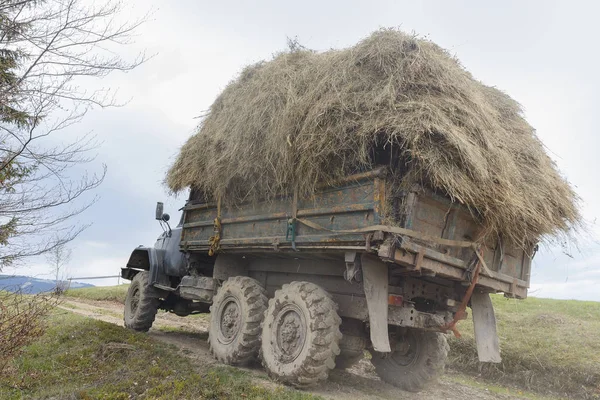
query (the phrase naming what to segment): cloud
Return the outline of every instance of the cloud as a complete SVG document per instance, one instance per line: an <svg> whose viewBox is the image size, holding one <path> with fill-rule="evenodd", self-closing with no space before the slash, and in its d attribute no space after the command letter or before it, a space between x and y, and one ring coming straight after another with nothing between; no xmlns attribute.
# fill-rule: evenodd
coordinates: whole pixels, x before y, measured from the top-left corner
<svg viewBox="0 0 600 400"><path fill-rule="evenodd" d="M572 300L570 299L583 300L600 301L600 294L597 288L600 283L600 278L595 280L583 280L572 282L532 284L528 294L532 297L535 297L561 299Z"/></svg>
<svg viewBox="0 0 600 400"><path fill-rule="evenodd" d="M103 258L91 259L86 263L71 267L71 275L73 278L84 277L111 276L120 275L120 271L121 267L125 266L128 260L128 257L111 257L109 258Z"/></svg>
<svg viewBox="0 0 600 400"><path fill-rule="evenodd" d="M83 223L94 222L72 245L74 253L70 268L73 276L117 275L134 248L139 244L152 245L161 231L153 217L155 201L164 201L173 221L179 220L176 211L186 199L168 198L161 181L174 156L200 120L193 118L209 108L217 95L244 66L264 58L285 47L285 37L297 37L310 48L321 49L349 46L379 27L402 25L405 30L425 34L455 54L477 78L502 89L525 106L526 114L563 172L573 183L583 200L585 218L591 222L600 216L600 188L597 177L600 161L596 154L600 141L596 133L600 118L595 109L600 101L600 78L595 69L599 61L598 53L585 50L595 47L599 29L595 22L597 5L589 4L587 12L565 3L518 5L518 11L509 5L500 12L485 5L459 8L445 1L428 4L387 2L377 5L356 2L341 11L338 5L310 1L303 7L290 7L279 1L262 8L249 3L232 8L217 2L205 3L183 0L165 7L162 0L130 0L141 17L152 6L157 10L150 22L142 26L132 48L122 49L132 54L145 49L156 57L130 73L110 75L101 84L118 89L122 100L133 99L123 108L91 111L83 121L68 131L74 136L92 130L104 144L98 149L97 164L107 163L108 176L96 193L102 198L82 216ZM582 253L574 253L572 258L562 255L559 248L543 250L535 258L532 273L532 295L544 297L590 299L599 300L600 245L595 243ZM31 266L16 268L14 273L47 276L50 267L34 259ZM556 48L568 48L578 56L578 63L556 57ZM591 223L591 235L600 238L600 225ZM116 283L116 279L88 281L96 285ZM510 33L498 28L511 25ZM316 17L312 11L316 6L320 11Z"/></svg>
<svg viewBox="0 0 600 400"><path fill-rule="evenodd" d="M87 241L83 241L82 246L86 246L94 248L103 249L108 248L110 245L106 242L90 240L85 240Z"/></svg>

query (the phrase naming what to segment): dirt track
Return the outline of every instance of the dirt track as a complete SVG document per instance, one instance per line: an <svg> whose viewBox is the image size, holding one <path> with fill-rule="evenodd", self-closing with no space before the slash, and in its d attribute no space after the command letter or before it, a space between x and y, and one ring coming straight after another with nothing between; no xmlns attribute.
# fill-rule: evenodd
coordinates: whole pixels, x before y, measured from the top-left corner
<svg viewBox="0 0 600 400"><path fill-rule="evenodd" d="M331 399L339 400L356 399L440 399L455 400L478 399L516 399L522 397L517 397L492 393L485 389L468 386L455 382L449 377L442 378L439 383L425 391L418 394L405 392L383 382L374 374L372 365L368 360L364 359L347 371L336 370L332 371L327 382L310 390L310 392ZM195 316L183 318L171 314L160 312L149 334L156 339L176 346L181 354L189 358L198 366L202 367L217 363L209 353L207 340L208 334L208 319L204 316ZM123 307L120 303L108 302L97 302L68 299L63 302L61 308L92 318L119 325L123 325ZM244 369L252 373L259 385L277 387L277 383L270 381L266 374L259 365Z"/></svg>

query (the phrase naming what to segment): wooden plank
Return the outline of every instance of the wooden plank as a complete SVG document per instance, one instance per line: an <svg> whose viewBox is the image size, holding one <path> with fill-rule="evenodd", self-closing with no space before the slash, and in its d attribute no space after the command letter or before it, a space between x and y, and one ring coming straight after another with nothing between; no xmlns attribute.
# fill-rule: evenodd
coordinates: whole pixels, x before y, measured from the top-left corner
<svg viewBox="0 0 600 400"><path fill-rule="evenodd" d="M497 333L495 316L492 302L488 293L473 292L471 299L471 304L476 344L477 348L479 361L483 362L500 363L501 361L499 341Z"/></svg>

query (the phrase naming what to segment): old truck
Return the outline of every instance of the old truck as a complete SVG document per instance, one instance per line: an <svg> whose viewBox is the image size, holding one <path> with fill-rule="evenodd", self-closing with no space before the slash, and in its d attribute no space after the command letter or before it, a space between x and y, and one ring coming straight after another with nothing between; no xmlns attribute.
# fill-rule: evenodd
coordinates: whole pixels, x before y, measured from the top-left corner
<svg viewBox="0 0 600 400"><path fill-rule="evenodd" d="M161 203L157 205L156 216L164 230L153 247L136 247L122 273L123 278L131 280L125 307L125 326L144 332L152 326L158 308L181 316L210 312L209 346L214 357L225 364L240 365L259 358L270 375L276 379L295 386L307 386L326 379L330 369L348 367L361 358L366 350L372 354L371 361L382 380L409 391L418 391L442 373L448 350L445 333L457 330L456 322L467 317L466 306L471 307L479 358L485 362L500 362L500 354L494 314L489 294L501 292L510 297L526 298L535 243L515 247L498 240L493 243L479 243L480 226L469 210L439 194L420 187L400 191L389 190L390 172L384 167L351 176L318 190L311 198L303 199L294 194L265 201L226 207L222 201L208 202L192 189L177 228L171 229Z"/></svg>

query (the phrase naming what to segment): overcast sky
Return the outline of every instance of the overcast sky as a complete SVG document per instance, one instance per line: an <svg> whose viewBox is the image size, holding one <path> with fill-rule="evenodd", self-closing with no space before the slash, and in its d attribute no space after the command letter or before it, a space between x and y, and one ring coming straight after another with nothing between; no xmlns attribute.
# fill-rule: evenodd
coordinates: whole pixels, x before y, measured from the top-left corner
<svg viewBox="0 0 600 400"><path fill-rule="evenodd" d="M193 132L200 114L209 107L218 94L247 64L266 59L286 46L286 38L296 37L306 47L318 50L350 46L380 27L397 27L426 36L456 55L475 77L508 93L524 106L527 118L535 128L562 172L576 187L583 200L584 215L590 226L590 234L580 239L580 250L574 249L568 257L558 248L544 247L534 260L531 294L540 297L570 298L600 301L600 247L595 240L600 236L595 220L600 214L598 181L600 140L596 131L600 123L600 84L598 43L600 29L596 20L600 9L596 2L559 1L507 1L499 2L463 1L306 1L300 2L272 1L237 2L144 0L131 3L131 18L153 10L151 18L139 31L134 43L125 50L131 56L144 49L155 57L134 71L106 78L101 85L119 88L119 97L132 100L122 108L93 111L70 135L93 131L103 143L99 150L96 164L88 166L91 171L99 171L101 162L108 166L108 176L97 192L100 201L79 218L81 223L92 222L92 226L73 243L73 258L69 266L71 276L117 275L132 251L139 244L152 245L161 230L153 215L156 201L163 201L174 222L178 220L184 199L170 197L162 185L163 177L179 148ZM4 272L43 276L49 271L42 259L26 267ZM88 281L94 284L112 284L116 280Z"/></svg>

